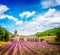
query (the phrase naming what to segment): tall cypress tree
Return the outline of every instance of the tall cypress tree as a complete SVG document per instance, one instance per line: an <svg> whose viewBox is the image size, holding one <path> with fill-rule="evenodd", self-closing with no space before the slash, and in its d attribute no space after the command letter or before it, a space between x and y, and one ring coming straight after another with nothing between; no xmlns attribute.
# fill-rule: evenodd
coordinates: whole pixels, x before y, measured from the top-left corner
<svg viewBox="0 0 60 55"><path fill-rule="evenodd" d="M4 37L5 41L9 41L9 34L6 30L5 32L5 36Z"/></svg>
<svg viewBox="0 0 60 55"><path fill-rule="evenodd" d="M5 33L4 29L3 31L1 27L0 29L0 40L3 41L4 39Z"/></svg>

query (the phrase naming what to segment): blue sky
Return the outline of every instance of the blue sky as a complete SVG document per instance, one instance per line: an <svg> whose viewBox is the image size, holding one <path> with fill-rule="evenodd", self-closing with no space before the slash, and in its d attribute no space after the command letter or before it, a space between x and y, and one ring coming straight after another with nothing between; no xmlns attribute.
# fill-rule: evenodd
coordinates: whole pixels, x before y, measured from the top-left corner
<svg viewBox="0 0 60 55"><path fill-rule="evenodd" d="M44 30L50 29L56 27L60 27L60 0L0 0L0 26L1 26L5 28L11 32L14 33L14 30L17 30L18 32L18 34L23 35L29 35L33 34L37 32L46 31Z"/></svg>

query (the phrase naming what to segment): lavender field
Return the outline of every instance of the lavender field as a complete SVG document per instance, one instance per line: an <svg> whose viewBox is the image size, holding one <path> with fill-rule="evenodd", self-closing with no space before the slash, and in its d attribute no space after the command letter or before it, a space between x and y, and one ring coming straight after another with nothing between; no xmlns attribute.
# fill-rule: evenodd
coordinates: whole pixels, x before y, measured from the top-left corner
<svg viewBox="0 0 60 55"><path fill-rule="evenodd" d="M51 45L46 43L40 42L11 42L7 44L5 44L2 46L0 46L0 55L60 55L60 45Z"/></svg>

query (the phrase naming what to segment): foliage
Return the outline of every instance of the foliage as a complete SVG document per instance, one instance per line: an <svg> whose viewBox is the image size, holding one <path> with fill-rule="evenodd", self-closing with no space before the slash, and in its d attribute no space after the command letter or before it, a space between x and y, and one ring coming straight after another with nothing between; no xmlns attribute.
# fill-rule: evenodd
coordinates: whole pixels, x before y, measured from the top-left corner
<svg viewBox="0 0 60 55"><path fill-rule="evenodd" d="M4 28L0 27L0 41L8 41L9 39L9 35L11 35L11 33Z"/></svg>
<svg viewBox="0 0 60 55"><path fill-rule="evenodd" d="M9 34L6 30L4 38L6 40L4 41L9 41Z"/></svg>
<svg viewBox="0 0 60 55"><path fill-rule="evenodd" d="M60 45L60 42L48 42L48 44Z"/></svg>
<svg viewBox="0 0 60 55"><path fill-rule="evenodd" d="M56 33L60 31L60 27L56 28L55 28L48 30L47 30L43 32L38 32L35 34L33 35L35 36L39 36L37 37L44 36L56 36Z"/></svg>
<svg viewBox="0 0 60 55"><path fill-rule="evenodd" d="M0 29L0 40L4 40L3 39L5 35L5 31L1 28Z"/></svg>
<svg viewBox="0 0 60 55"><path fill-rule="evenodd" d="M57 36L56 39L57 42L60 42L60 32L57 32L56 35Z"/></svg>
<svg viewBox="0 0 60 55"><path fill-rule="evenodd" d="M45 40L42 38L39 40L42 42Z"/></svg>

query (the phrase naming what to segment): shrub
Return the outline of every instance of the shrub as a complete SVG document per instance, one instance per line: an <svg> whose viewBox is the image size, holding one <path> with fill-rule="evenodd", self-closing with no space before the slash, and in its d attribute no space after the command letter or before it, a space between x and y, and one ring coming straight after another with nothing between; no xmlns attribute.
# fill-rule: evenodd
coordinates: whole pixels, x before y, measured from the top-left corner
<svg viewBox="0 0 60 55"><path fill-rule="evenodd" d="M40 41L43 42L45 40L41 38Z"/></svg>
<svg viewBox="0 0 60 55"><path fill-rule="evenodd" d="M60 32L56 32L56 36L57 36L55 40L58 42L60 42Z"/></svg>
<svg viewBox="0 0 60 55"><path fill-rule="evenodd" d="M60 42L48 42L48 44L60 45Z"/></svg>
<svg viewBox="0 0 60 55"><path fill-rule="evenodd" d="M6 30L4 38L6 40L4 41L9 41L9 34Z"/></svg>
<svg viewBox="0 0 60 55"><path fill-rule="evenodd" d="M9 38L10 32L9 32L4 28L0 27L0 41L9 41Z"/></svg>

